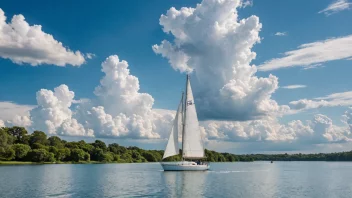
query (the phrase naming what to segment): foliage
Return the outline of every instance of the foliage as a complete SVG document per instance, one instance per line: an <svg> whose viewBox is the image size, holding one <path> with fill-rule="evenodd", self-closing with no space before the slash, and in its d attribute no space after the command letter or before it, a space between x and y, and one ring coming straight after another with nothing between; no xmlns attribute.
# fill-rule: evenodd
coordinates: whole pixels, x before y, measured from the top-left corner
<svg viewBox="0 0 352 198"><path fill-rule="evenodd" d="M41 131L34 131L30 136L29 140L29 144L31 147L36 143L43 145L49 145L49 142L45 133Z"/></svg>
<svg viewBox="0 0 352 198"><path fill-rule="evenodd" d="M0 129L0 160L4 161L13 160L20 162L29 161L39 163L48 162L55 162L59 163L64 162L77 162L84 163L89 161L98 162L136 163L145 162L155 162L162 161L162 157L164 153L162 150L146 150L136 147L125 147L115 143L107 145L101 140L97 140L92 143L87 143L83 140L76 142L68 142L56 136L47 137L45 133L41 131L35 131L31 134L28 134L24 127L4 127ZM325 153L313 154L257 154L237 155L229 153L221 153L205 149L205 161L214 162L232 162L243 161L247 162L256 161L340 161L352 161L352 151L346 152L323 154ZM163 159L163 161L179 161L183 159L180 154Z"/></svg>
<svg viewBox="0 0 352 198"><path fill-rule="evenodd" d="M96 161L104 161L105 157L104 155L104 151L100 148L94 148L91 154L91 160Z"/></svg>
<svg viewBox="0 0 352 198"><path fill-rule="evenodd" d="M111 152L107 152L103 154L103 160L101 161L106 162L112 162L114 159L114 154Z"/></svg>
<svg viewBox="0 0 352 198"><path fill-rule="evenodd" d="M7 133L13 136L14 138L14 143L27 144L28 144L29 138L27 135L28 134L27 130L23 127L19 127L15 126L14 127L8 128Z"/></svg>
<svg viewBox="0 0 352 198"><path fill-rule="evenodd" d="M71 155L71 150L68 148L64 148L62 149L58 149L58 151L56 155L57 156L55 156L58 161L68 161Z"/></svg>
<svg viewBox="0 0 352 198"><path fill-rule="evenodd" d="M99 148L103 150L105 152L107 149L107 147L105 143L99 140L97 140L93 143L92 144L95 148Z"/></svg>
<svg viewBox="0 0 352 198"><path fill-rule="evenodd" d="M15 155L15 160L20 160L24 159L24 158L31 149L30 146L23 144L16 144L12 145L12 147L13 151L14 149Z"/></svg>
<svg viewBox="0 0 352 198"><path fill-rule="evenodd" d="M73 149L71 152L71 160L77 162L78 162L85 159L86 155L86 151L85 153L82 149Z"/></svg>
<svg viewBox="0 0 352 198"><path fill-rule="evenodd" d="M49 147L46 146L42 144L38 143L35 143L31 145L31 148L34 149L42 149L49 150Z"/></svg>
<svg viewBox="0 0 352 198"><path fill-rule="evenodd" d="M84 159L82 160L89 162L90 160L90 154L86 152L84 154Z"/></svg>
<svg viewBox="0 0 352 198"><path fill-rule="evenodd" d="M44 149L35 149L31 150L28 154L28 158L29 156L30 161L37 162L43 162L47 161L52 160L51 157L53 156L49 155L49 152Z"/></svg>
<svg viewBox="0 0 352 198"><path fill-rule="evenodd" d="M52 136L48 138L48 141L49 145L57 148L60 149L64 148L64 144L60 138L56 136Z"/></svg>
<svg viewBox="0 0 352 198"><path fill-rule="evenodd" d="M5 148L9 146L13 143L14 137L12 135L8 134L7 129L8 128L0 128L0 148Z"/></svg>
<svg viewBox="0 0 352 198"><path fill-rule="evenodd" d="M6 160L4 161L12 160L15 156L15 151L10 147L6 147L4 148L0 148L0 160Z"/></svg>
<svg viewBox="0 0 352 198"><path fill-rule="evenodd" d="M9 130L6 128L0 128L0 160L9 160L13 159L15 155L15 151L11 148L11 146L14 140L14 137L7 132Z"/></svg>

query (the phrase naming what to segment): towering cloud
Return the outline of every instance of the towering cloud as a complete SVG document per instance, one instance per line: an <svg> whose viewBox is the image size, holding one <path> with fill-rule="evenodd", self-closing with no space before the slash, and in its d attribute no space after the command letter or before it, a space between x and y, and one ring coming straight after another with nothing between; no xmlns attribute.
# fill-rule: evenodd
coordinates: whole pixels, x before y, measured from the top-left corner
<svg viewBox="0 0 352 198"><path fill-rule="evenodd" d="M62 132L59 134L70 134L69 131L74 131L74 135L80 136L91 135L93 134L86 134L81 124L77 123L77 120L73 119L72 116L73 114L70 108L72 104L74 97L74 92L69 90L68 86L64 85L59 85L61 86L55 88L54 91L43 89L37 92L36 97L38 106L30 111L30 116L33 123L32 128L39 130L45 131L49 134L57 134L58 128Z"/></svg>
<svg viewBox="0 0 352 198"><path fill-rule="evenodd" d="M138 138L159 138L160 136L157 132L156 134L157 128L154 123L154 113L152 110L154 100L152 96L146 93L139 93L139 83L138 78L130 74L127 61L119 61L118 56L114 55L107 58L102 64L102 70L105 75L100 82L101 84L96 88L94 93L98 96L99 106L92 108L90 112L92 116L92 127L95 127L96 135L105 136L128 136Z"/></svg>
<svg viewBox="0 0 352 198"><path fill-rule="evenodd" d="M130 74L128 67L128 63L125 61L119 61L119 57L115 55L107 58L102 64L102 70L105 75L100 82L101 84L96 88L94 93L97 95L101 103L106 109L108 113L114 116L118 115L122 113L129 115L135 114L145 116L150 115L154 100L152 96L146 93L139 93L139 82L138 78Z"/></svg>
<svg viewBox="0 0 352 198"><path fill-rule="evenodd" d="M251 50L253 45L260 42L259 32L262 26L257 16L251 16L245 19L238 19L237 9L241 6L241 0L204 0L194 8L188 8L184 7L179 10L172 8L168 10L166 14L160 17L160 23L165 33L171 33L174 37L173 41L163 40L160 45L154 45L153 49L155 53L159 54L168 59L173 68L182 72L190 72L195 71L196 79L193 79L194 89L200 119L240 120L247 120L256 119L268 114L279 114L288 110L288 106L280 106L270 97L278 87L278 78L272 75L267 78L259 78L255 75L257 71L256 67L250 64L252 60L256 57L256 53Z"/></svg>
<svg viewBox="0 0 352 198"><path fill-rule="evenodd" d="M127 61L119 61L118 56L114 55L107 58L102 64L102 70L105 75L96 88L94 92L98 98L91 100L74 100L74 92L70 90L68 86L63 84L55 88L54 91L42 89L36 93L37 106L29 112L29 116L17 116L12 120L7 122L8 125L16 125L25 126L33 130L41 130L51 135L86 136L107 137L146 138L165 138L170 130L170 125L174 115L172 111L152 110L154 100L152 96L146 93L139 93L139 83L138 78L130 74Z"/></svg>
<svg viewBox="0 0 352 198"><path fill-rule="evenodd" d="M64 47L62 43L54 39L53 36L42 31L42 27L39 25L30 26L25 20L24 15L14 15L10 23L7 23L4 11L0 8L0 57L9 59L18 64L27 63L33 66L44 64L50 64L60 66L64 66L68 64L74 66L79 66L85 62L83 54L79 51L74 52Z"/></svg>

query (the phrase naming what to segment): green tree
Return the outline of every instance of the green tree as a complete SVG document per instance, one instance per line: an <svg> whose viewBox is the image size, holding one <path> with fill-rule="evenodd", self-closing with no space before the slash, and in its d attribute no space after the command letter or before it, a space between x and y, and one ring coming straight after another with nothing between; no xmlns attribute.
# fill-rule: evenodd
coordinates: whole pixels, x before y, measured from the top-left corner
<svg viewBox="0 0 352 198"><path fill-rule="evenodd" d="M51 153L53 153L56 160L60 160L58 159L58 155L59 149L53 146L49 146L48 152L49 151Z"/></svg>
<svg viewBox="0 0 352 198"><path fill-rule="evenodd" d="M54 153L48 152L46 157L45 161L50 162L55 162L56 161Z"/></svg>
<svg viewBox="0 0 352 198"><path fill-rule="evenodd" d="M49 144L49 140L48 142L47 137L45 133L41 131L34 131L31 135L29 139L29 144L31 147L36 143L38 143L42 145L46 145L45 146Z"/></svg>
<svg viewBox="0 0 352 198"><path fill-rule="evenodd" d="M27 154L31 149L30 146L23 144L16 144L12 145L12 147L13 151L14 149L15 155L15 159L18 160L23 160Z"/></svg>
<svg viewBox="0 0 352 198"><path fill-rule="evenodd" d="M4 160L7 161L12 160L15 156L15 152L9 145L8 147L2 148L0 148L0 160Z"/></svg>
<svg viewBox="0 0 352 198"><path fill-rule="evenodd" d="M120 146L116 143L112 143L114 144L110 144L108 147L108 149L109 151L114 153L117 154L121 155L121 154L126 152L127 150L125 147L121 146Z"/></svg>
<svg viewBox="0 0 352 198"><path fill-rule="evenodd" d="M32 144L31 148L34 149L44 149L48 151L49 151L49 147L46 146L42 144L38 143L33 143L35 144Z"/></svg>
<svg viewBox="0 0 352 198"><path fill-rule="evenodd" d="M48 138L48 141L49 145L57 148L60 149L64 148L64 144L60 138L56 136L52 136Z"/></svg>
<svg viewBox="0 0 352 198"><path fill-rule="evenodd" d="M103 161L105 159L104 152L101 148L94 148L94 150L92 152L90 158L91 156L91 160L96 161Z"/></svg>
<svg viewBox="0 0 352 198"><path fill-rule="evenodd" d="M92 144L95 148L99 148L103 150L104 152L107 151L107 147L105 143L103 141L97 140L93 143Z"/></svg>
<svg viewBox="0 0 352 198"><path fill-rule="evenodd" d="M29 159L34 162L43 162L47 161L49 154L49 152L44 149L35 149L31 150L28 154Z"/></svg>
<svg viewBox="0 0 352 198"><path fill-rule="evenodd" d="M12 144L14 140L13 136L12 136L7 133L7 129L5 126L4 128L0 128L0 148L5 148L11 145L12 145Z"/></svg>
<svg viewBox="0 0 352 198"><path fill-rule="evenodd" d="M120 162L120 155L116 154L113 154L113 161L118 162Z"/></svg>
<svg viewBox="0 0 352 198"><path fill-rule="evenodd" d="M104 156L102 161L106 162L110 162L114 161L114 154L111 152L107 152L103 154L105 155Z"/></svg>
<svg viewBox="0 0 352 198"><path fill-rule="evenodd" d="M85 151L84 160L85 161L89 162L90 160L90 154L86 152Z"/></svg>
<svg viewBox="0 0 352 198"><path fill-rule="evenodd" d="M57 160L62 161L66 161L70 158L71 154L71 150L67 148L62 148L64 149L58 149L57 155L55 156Z"/></svg>
<svg viewBox="0 0 352 198"><path fill-rule="evenodd" d="M15 153L11 146L13 142L14 137L10 135L7 133L7 129L5 126L4 128L0 128L0 160L10 160L14 158L15 157Z"/></svg>
<svg viewBox="0 0 352 198"><path fill-rule="evenodd" d="M80 148L80 144L79 146L78 142L67 142L66 144L65 142L65 147L72 149L79 149Z"/></svg>
<svg viewBox="0 0 352 198"><path fill-rule="evenodd" d="M149 162L157 162L158 161L157 157L153 155L154 154L149 152L145 152L141 155Z"/></svg>
<svg viewBox="0 0 352 198"><path fill-rule="evenodd" d="M90 153L94 150L94 146L90 144L88 144L83 140L82 140L78 142L79 148L85 151L86 152Z"/></svg>
<svg viewBox="0 0 352 198"><path fill-rule="evenodd" d="M85 159L85 152L81 149L73 149L71 152L71 160L76 161L74 162L78 162Z"/></svg>
<svg viewBox="0 0 352 198"><path fill-rule="evenodd" d="M132 156L131 154L133 162L146 162L147 160L142 156L141 155L137 150L132 150Z"/></svg>
<svg viewBox="0 0 352 198"><path fill-rule="evenodd" d="M23 127L13 126L15 127L12 127L8 128L7 132L15 138L14 143L27 144L28 144L29 138L27 130Z"/></svg>

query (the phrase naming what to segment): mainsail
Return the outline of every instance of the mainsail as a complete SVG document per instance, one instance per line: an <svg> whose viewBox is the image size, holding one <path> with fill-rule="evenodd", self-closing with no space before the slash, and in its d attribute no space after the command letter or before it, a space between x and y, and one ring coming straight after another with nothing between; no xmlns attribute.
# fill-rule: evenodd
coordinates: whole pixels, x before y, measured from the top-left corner
<svg viewBox="0 0 352 198"><path fill-rule="evenodd" d="M204 150L198 121L193 95L190 83L189 77L187 74L186 92L186 96L184 114L184 123L182 142L182 149L183 153L182 157L184 158L193 159L197 159L204 158Z"/></svg>
<svg viewBox="0 0 352 198"><path fill-rule="evenodd" d="M183 94L181 100L181 101L178 107L176 115L174 120L173 127L171 130L170 136L163 156L163 160L165 158L179 154L179 153L178 134L182 132L182 128L183 112Z"/></svg>

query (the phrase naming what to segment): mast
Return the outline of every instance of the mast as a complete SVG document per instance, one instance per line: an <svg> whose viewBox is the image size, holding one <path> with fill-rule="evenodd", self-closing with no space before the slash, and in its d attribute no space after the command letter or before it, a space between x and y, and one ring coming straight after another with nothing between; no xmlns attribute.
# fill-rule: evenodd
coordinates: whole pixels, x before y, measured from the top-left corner
<svg viewBox="0 0 352 198"><path fill-rule="evenodd" d="M182 90L181 105L182 105L181 107L182 123L182 138L181 142L182 148L181 158L183 155L183 144L184 136L184 132L183 132L185 127L184 124L184 108L185 110L184 101L184 93Z"/></svg>
<svg viewBox="0 0 352 198"><path fill-rule="evenodd" d="M182 106L183 114L183 122L182 137L182 160L184 160L183 155L184 157L184 140L185 134L184 136L185 132L186 112L187 100L188 88L187 84L188 85L189 78L189 74L187 74L186 85L186 87L185 100Z"/></svg>

